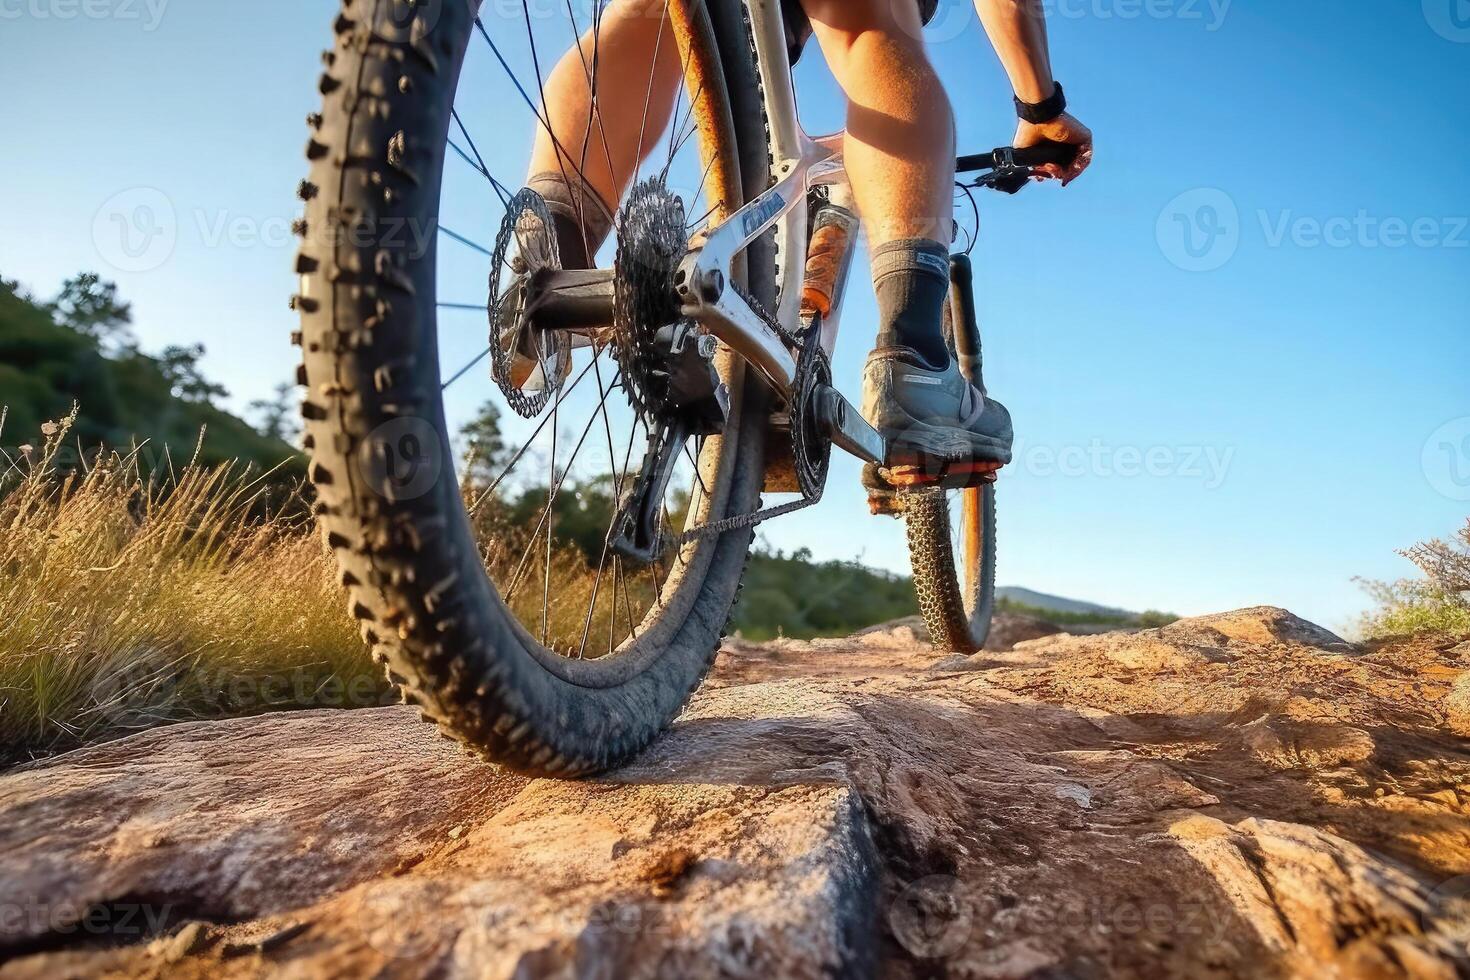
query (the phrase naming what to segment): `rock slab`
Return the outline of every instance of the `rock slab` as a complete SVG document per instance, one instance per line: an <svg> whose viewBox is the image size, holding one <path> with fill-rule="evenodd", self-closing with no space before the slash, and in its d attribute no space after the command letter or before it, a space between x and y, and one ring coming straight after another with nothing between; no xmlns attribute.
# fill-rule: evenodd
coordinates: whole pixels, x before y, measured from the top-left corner
<svg viewBox="0 0 1470 980"><path fill-rule="evenodd" d="M674 728L632 767L594 781L529 780L464 756L403 708L297 713L171 727L75 752L0 777L0 977L732 977L1373 976L1453 977L1470 971L1470 753L1458 732L1465 657L1424 641L1361 650L1279 609L1256 608L1128 634L1042 636L968 658L940 657L904 626L841 640L726 645L712 677Z"/></svg>

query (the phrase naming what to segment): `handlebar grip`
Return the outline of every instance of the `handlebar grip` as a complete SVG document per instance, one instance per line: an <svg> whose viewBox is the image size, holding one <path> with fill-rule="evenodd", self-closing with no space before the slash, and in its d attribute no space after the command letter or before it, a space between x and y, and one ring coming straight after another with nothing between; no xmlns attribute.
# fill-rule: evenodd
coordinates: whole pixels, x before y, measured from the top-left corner
<svg viewBox="0 0 1470 980"><path fill-rule="evenodd" d="M1036 167L1049 164L1053 164L1064 167L1071 165L1078 155L1079 146L1057 142L1047 141L1030 147L1021 148L1014 150L1014 159L1018 165L1026 167Z"/></svg>
<svg viewBox="0 0 1470 980"><path fill-rule="evenodd" d="M956 173L966 173L981 170L993 169L995 164L995 153L968 154L958 157L956 161Z"/></svg>
<svg viewBox="0 0 1470 980"><path fill-rule="evenodd" d="M1048 164L1053 164L1065 167L1071 165L1075 160L1080 148L1074 145L1048 141L1029 147L1011 150L1013 163L1021 167L1032 168ZM987 153L971 154L958 157L956 161L956 173L996 169L997 160L1008 147Z"/></svg>

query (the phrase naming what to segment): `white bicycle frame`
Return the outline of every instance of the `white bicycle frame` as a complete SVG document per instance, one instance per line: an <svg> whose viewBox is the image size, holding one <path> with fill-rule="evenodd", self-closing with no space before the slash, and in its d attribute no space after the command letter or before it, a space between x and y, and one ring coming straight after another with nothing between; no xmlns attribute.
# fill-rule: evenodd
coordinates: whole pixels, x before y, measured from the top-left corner
<svg viewBox="0 0 1470 980"><path fill-rule="evenodd" d="M780 324L795 324L799 316L809 234L808 192L813 187L828 185L835 204L846 206L851 201L841 154L842 133L812 138L803 131L798 118L779 0L745 0L760 74L775 184L710 231L703 245L687 255L677 280L685 314L699 321L722 342L758 368L777 391L790 391L795 378L796 363L785 342L736 290L729 288L735 256L774 226L780 275L774 317ZM835 350L843 293L857 230L855 225L841 260L829 312L823 317L820 343L829 355Z"/></svg>

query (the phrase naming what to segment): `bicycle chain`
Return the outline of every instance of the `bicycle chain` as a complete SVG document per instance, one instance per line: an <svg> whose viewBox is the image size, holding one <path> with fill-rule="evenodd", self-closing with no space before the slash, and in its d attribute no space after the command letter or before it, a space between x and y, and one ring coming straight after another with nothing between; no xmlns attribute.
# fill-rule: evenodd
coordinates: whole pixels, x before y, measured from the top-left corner
<svg viewBox="0 0 1470 980"><path fill-rule="evenodd" d="M799 342L798 362L790 418L795 466L802 495L801 499L710 522L682 532L679 541L680 545L757 525L765 521L796 512L819 503L823 496L831 446L828 441L820 449L821 459L814 471L808 470L807 454L815 447L807 446L806 437L810 401L816 382L824 380L830 382L830 367L826 353L819 345L815 323L809 330L805 342ZM781 330L782 336L790 336L789 331Z"/></svg>

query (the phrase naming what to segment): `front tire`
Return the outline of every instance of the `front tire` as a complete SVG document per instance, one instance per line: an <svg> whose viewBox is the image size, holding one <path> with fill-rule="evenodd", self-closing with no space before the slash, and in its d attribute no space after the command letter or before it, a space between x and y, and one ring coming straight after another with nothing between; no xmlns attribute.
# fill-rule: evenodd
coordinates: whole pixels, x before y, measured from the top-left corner
<svg viewBox="0 0 1470 980"><path fill-rule="evenodd" d="M459 71L477 26L473 5L461 2L409 3L402 0L345 0L321 84L323 111L312 118L310 178L300 186L306 209L298 271L306 429L319 525L338 562L351 613L391 679L448 737L521 772L555 775L587 774L620 765L640 750L675 716L711 665L736 597L752 535L748 528L684 547L681 576L666 583L659 606L614 654L595 660L572 659L542 645L509 611L486 572L458 487L442 399L436 340L436 234L420 250L411 231L437 228L441 181ZM698 466L710 482L701 521L752 511L759 505L765 394L732 356L722 367L733 393L730 420L723 435L708 438ZM734 134L740 159L767 158L760 116L731 114L727 98L707 87L702 103L723 117L701 131ZM715 22L723 89L752 85L755 72L747 37ZM774 264L751 257L745 286L773 306ZM739 183L739 171L721 167L734 182L716 190L731 211L766 180L764 172ZM706 10L698 5L688 12L693 23L708 25Z"/></svg>

